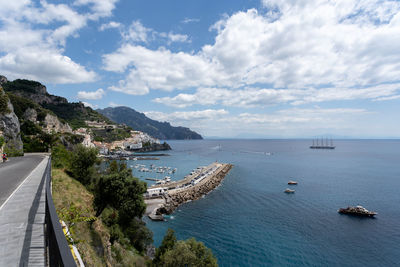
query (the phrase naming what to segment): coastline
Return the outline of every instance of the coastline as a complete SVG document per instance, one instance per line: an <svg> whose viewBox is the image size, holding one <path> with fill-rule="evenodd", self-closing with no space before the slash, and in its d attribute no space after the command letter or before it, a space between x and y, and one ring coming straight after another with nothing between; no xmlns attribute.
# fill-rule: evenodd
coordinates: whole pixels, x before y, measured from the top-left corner
<svg viewBox="0 0 400 267"><path fill-rule="evenodd" d="M187 202L196 200L201 198L212 191L217 187L232 168L233 164L219 163L214 163L204 168L198 173L194 173L185 177L184 179L160 186L156 185L148 188L151 190L162 189L164 190L162 194L155 196L151 196L149 195L145 197L145 202L147 206L145 214L152 220L163 220L163 214L171 214L181 205ZM186 187L181 186L186 185L194 178L200 176L206 177L197 183ZM206 174L211 172L211 174Z"/></svg>

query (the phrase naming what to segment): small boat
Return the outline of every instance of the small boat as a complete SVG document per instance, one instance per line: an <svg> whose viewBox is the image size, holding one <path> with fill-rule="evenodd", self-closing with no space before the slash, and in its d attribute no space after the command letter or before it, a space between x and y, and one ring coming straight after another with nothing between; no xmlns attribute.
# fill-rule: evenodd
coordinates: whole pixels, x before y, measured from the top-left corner
<svg viewBox="0 0 400 267"><path fill-rule="evenodd" d="M346 208L340 208L338 211L339 213L344 214L354 215L368 217L372 217L376 215L378 213L370 211L369 211L365 208L361 206L356 206L354 207L350 206Z"/></svg>
<svg viewBox="0 0 400 267"><path fill-rule="evenodd" d="M288 183L288 185L297 185L298 183L299 182L295 181L290 180Z"/></svg>
<svg viewBox="0 0 400 267"><path fill-rule="evenodd" d="M288 193L293 193L296 191L288 188L283 192Z"/></svg>

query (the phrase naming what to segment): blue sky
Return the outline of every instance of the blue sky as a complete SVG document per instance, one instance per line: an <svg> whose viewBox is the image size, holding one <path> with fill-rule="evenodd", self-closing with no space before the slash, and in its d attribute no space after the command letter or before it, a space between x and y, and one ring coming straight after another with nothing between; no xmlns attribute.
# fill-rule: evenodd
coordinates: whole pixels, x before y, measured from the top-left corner
<svg viewBox="0 0 400 267"><path fill-rule="evenodd" d="M123 105L131 107L155 119L189 127L206 136L235 137L311 137L325 135L371 138L400 137L400 32L400 1L368 0L294 0L280 1L276 0L164 1L90 0L60 1L0 0L0 73L11 80L21 78L37 80L46 85L50 93L63 96L72 102L80 101L95 108Z"/></svg>

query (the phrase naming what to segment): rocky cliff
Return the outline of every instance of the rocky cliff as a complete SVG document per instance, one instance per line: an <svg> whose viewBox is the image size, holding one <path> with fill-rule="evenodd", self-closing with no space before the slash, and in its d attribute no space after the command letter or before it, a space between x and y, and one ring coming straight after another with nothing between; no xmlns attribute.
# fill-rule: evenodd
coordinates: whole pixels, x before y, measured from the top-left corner
<svg viewBox="0 0 400 267"><path fill-rule="evenodd" d="M18 118L14 112L14 108L6 95L2 87L0 85L0 131L2 131L5 141L4 151L11 156L18 155L23 155L23 145L21 140L20 129L20 124Z"/></svg>
<svg viewBox="0 0 400 267"><path fill-rule="evenodd" d="M66 123L62 123L56 116L49 114L47 114L44 120L44 126L45 124L44 130L48 133L72 133L72 130L70 126Z"/></svg>

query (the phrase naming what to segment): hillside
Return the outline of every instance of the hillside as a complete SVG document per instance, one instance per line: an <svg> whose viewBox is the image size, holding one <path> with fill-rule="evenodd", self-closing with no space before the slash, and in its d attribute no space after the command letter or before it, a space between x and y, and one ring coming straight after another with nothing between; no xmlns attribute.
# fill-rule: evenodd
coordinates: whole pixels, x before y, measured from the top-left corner
<svg viewBox="0 0 400 267"><path fill-rule="evenodd" d="M191 139L202 139L201 135L185 127L176 127L172 126L167 122L161 122L147 118L144 114L137 111L128 107L120 107L99 109L97 111L112 120L118 123L123 123L131 127L135 130L141 131L146 133L156 138L163 140L178 139L176 140Z"/></svg>
<svg viewBox="0 0 400 267"><path fill-rule="evenodd" d="M85 107L82 103L70 103L63 97L52 95L48 93L46 87L39 82L21 79L19 79L12 81L7 81L2 84L5 91L11 94L28 99L46 109L51 111L61 119L66 122L74 129L86 126L85 121L89 120L92 121L102 121L113 124L110 120L89 107Z"/></svg>
<svg viewBox="0 0 400 267"><path fill-rule="evenodd" d="M10 102L10 108L14 110L18 124L18 130L14 135L21 139L23 143L23 148L25 152L40 152L47 151L54 142L60 142L70 148L74 145L83 141L84 136L74 134L73 130L80 128L90 128L92 138L98 141L106 141L110 142L130 137L131 128L126 126L118 126L107 118L89 107L85 107L82 103L69 103L65 98L49 94L45 86L38 82L29 80L19 79L12 81L8 81L6 77L0 75L0 84L6 93L0 100L5 103L9 98ZM104 129L92 128L87 125L86 121L96 122L100 122L111 127Z"/></svg>

